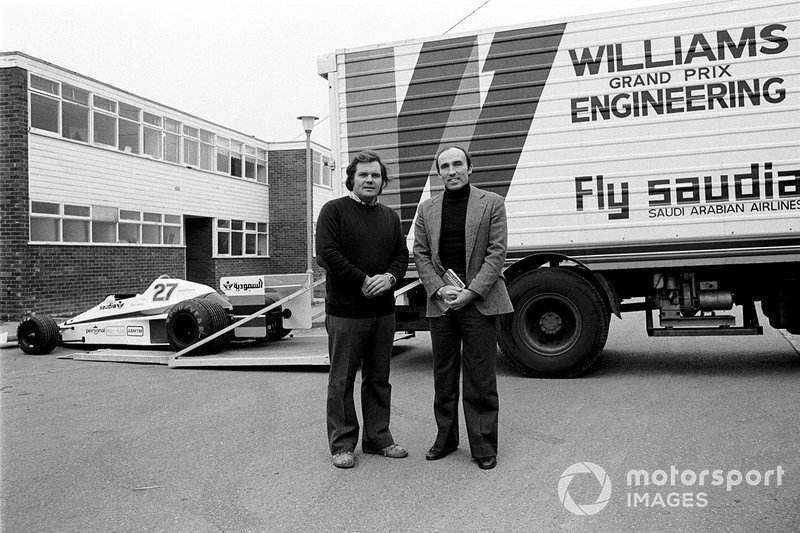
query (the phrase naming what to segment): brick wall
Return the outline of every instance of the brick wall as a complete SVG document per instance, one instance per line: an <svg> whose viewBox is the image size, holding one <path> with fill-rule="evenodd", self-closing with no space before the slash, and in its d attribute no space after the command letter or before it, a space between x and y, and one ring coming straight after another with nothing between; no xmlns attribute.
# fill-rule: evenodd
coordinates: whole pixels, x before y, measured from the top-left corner
<svg viewBox="0 0 800 533"><path fill-rule="evenodd" d="M162 273L182 278L185 253L183 248L73 246L65 245L29 245L26 252L27 273L16 281L23 312L14 318L33 313L60 316L70 316L96 305L108 294L128 294L141 293Z"/></svg>
<svg viewBox="0 0 800 533"><path fill-rule="evenodd" d="M0 69L0 320L21 315L23 307L18 297L24 292L19 281L30 276L32 271L26 252L29 232L28 209L29 198L28 183L28 99L26 70L15 67Z"/></svg>
<svg viewBox="0 0 800 533"><path fill-rule="evenodd" d="M270 260L265 258L226 258L224 259L217 259L213 261L214 270L216 279L215 284L211 286L219 290L219 281L222 277L235 276L263 275L270 273Z"/></svg>
<svg viewBox="0 0 800 533"><path fill-rule="evenodd" d="M269 176L270 194L269 198L270 230L269 240L270 252L270 273L292 273L305 272L307 268L306 242L307 212L306 191L308 185L306 179L306 151L302 150L273 151L269 152Z"/></svg>

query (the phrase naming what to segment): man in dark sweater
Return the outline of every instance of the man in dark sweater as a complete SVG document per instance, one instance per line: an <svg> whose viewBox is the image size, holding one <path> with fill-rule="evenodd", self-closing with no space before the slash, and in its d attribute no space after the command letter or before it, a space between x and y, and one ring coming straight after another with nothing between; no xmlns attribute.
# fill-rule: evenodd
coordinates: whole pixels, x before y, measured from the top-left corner
<svg viewBox="0 0 800 533"><path fill-rule="evenodd" d="M355 466L353 455L359 436L359 424L354 403L353 392L358 365L362 367L361 395L363 422L362 451L394 458L407 457L407 451L395 443L389 429L391 390L389 379L390 358L395 330L393 286L406 274L409 256L398 215L391 209L379 203L378 197L389 180L386 168L376 152L366 151L356 155L346 170L346 186L350 192L349 196L329 201L323 206L318 219L316 239L317 261L326 271L326 327L329 339L330 368L327 398L327 429L333 464L341 469Z"/></svg>
<svg viewBox="0 0 800 533"><path fill-rule="evenodd" d="M463 407L471 453L481 469L492 469L496 464L498 433L498 398L496 380L496 355L495 316L513 311L502 274L506 253L507 226L504 201L499 195L472 187L469 182L472 166L470 154L458 147L447 147L436 155L436 168L445 185L445 192L422 203L419 207L415 224L414 256L418 273L429 297L426 314L430 321L434 363L434 412L438 430L436 440L426 455L427 460L438 460L456 450L459 444L458 417L459 378L463 367ZM449 268L466 284L464 288L445 282L445 273Z"/></svg>

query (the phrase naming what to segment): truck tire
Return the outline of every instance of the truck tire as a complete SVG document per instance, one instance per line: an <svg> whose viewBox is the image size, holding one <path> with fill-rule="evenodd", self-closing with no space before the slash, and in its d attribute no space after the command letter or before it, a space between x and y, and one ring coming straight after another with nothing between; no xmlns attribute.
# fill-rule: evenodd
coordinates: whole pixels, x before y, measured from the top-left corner
<svg viewBox="0 0 800 533"><path fill-rule="evenodd" d="M512 366L522 374L531 377L566 378L575 377L586 371L597 359L607 339L609 322L609 313L600 295L593 285L579 274L563 268L544 268L532 271L512 280L508 289L515 310L512 314L502 315L498 321L498 334L500 347Z"/></svg>
<svg viewBox="0 0 800 533"><path fill-rule="evenodd" d="M38 315L26 318L18 325L17 332L18 346L23 352L33 355L40 355L50 353L58 343L60 332L58 325L54 319L46 315Z"/></svg>
<svg viewBox="0 0 800 533"><path fill-rule="evenodd" d="M205 303L198 299L191 299L175 304L169 311L166 320L166 332L170 346L176 351L180 351L194 344L216 332L214 320ZM215 349L213 341L194 352L198 355L202 353L212 353Z"/></svg>

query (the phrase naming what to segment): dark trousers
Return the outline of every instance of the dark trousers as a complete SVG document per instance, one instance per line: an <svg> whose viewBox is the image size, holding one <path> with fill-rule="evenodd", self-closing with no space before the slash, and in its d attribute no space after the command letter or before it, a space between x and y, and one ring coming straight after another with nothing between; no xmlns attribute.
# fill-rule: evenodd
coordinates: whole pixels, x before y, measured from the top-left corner
<svg viewBox="0 0 800 533"><path fill-rule="evenodd" d="M331 454L355 450L359 435L359 424L353 399L354 385L359 364L362 369L361 397L363 424L362 448L380 449L395 443L389 430L391 387L389 381L390 363L395 327L394 315L366 318L345 318L327 315L325 323L328 335L330 366L327 396L327 428Z"/></svg>
<svg viewBox="0 0 800 533"><path fill-rule="evenodd" d="M458 421L459 378L463 367L463 406L468 436L472 457L497 456L498 428L498 411L499 405L496 380L497 349L495 327L495 317L482 315L472 303L458 311L449 310L444 316L430 319L434 366L434 385L435 389L434 410L438 431L434 447L441 449L455 448L459 444Z"/></svg>

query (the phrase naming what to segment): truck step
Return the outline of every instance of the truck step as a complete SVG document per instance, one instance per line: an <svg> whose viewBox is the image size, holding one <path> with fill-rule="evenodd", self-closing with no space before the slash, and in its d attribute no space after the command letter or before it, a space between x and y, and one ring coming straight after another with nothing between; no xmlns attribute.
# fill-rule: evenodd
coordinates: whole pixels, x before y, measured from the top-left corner
<svg viewBox="0 0 800 533"><path fill-rule="evenodd" d="M763 328L759 324L753 301L741 303L743 310L743 318L744 326L735 326L736 317L729 315L721 315L674 318L663 318L659 321L662 327L654 328L652 310L645 311L647 336L660 337L684 336L751 335L763 335Z"/></svg>

